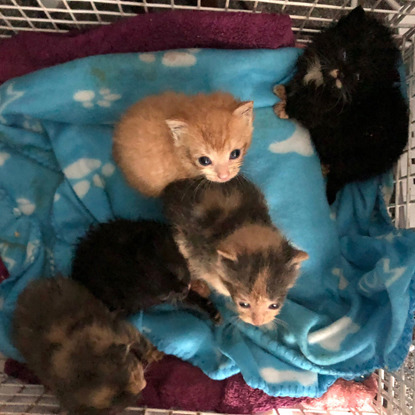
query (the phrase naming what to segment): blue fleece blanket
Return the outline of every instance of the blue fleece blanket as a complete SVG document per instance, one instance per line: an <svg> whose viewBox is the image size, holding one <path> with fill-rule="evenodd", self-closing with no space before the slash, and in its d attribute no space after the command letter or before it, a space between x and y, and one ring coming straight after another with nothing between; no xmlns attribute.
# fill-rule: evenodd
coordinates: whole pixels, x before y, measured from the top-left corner
<svg viewBox="0 0 415 415"><path fill-rule="evenodd" d="M276 98L271 91L274 84L286 82L292 75L299 50L290 48L277 50L226 51L222 50L188 50L154 53L95 56L40 71L8 82L0 88L0 253L10 271L11 277L0 285L0 351L14 358L21 358L9 340L10 323L17 296L31 279L69 273L74 244L92 223L117 217L140 218L161 218L161 202L144 198L128 187L111 157L111 136L114 124L127 107L140 98L169 89L191 93L225 89L242 99L255 101L255 129L253 142L243 166L243 172L261 187L267 198L273 220L297 246L309 253L310 259L304 263L298 283L291 291L279 317L281 322L258 328L236 320L231 303L219 296L214 297L226 321L216 328L196 312L164 306L132 317L131 321L163 351L176 355L198 366L212 378L222 379L241 371L248 384L273 395L320 396L337 377L355 378L379 367L397 368L403 361L411 340L414 299L412 280L415 268L415 233L393 228L386 212L383 191L390 190L389 175L346 187L331 210L326 202L323 177L307 131L291 121L278 119L271 110Z"/></svg>

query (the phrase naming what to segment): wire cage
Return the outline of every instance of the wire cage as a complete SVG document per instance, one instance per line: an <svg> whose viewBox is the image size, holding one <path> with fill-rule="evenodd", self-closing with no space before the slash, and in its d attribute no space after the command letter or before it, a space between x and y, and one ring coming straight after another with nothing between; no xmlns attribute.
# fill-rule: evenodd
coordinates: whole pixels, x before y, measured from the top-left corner
<svg viewBox="0 0 415 415"><path fill-rule="evenodd" d="M120 19L142 13L156 12L179 9L221 11L237 11L249 13L284 13L290 15L297 43L308 43L313 35L353 8L359 3L368 11L392 28L402 51L406 69L406 80L411 113L408 145L395 170L395 187L390 200L389 211L397 228L415 228L415 0L306 0L0 0L0 37L10 37L22 31L65 32L74 29L83 29L96 25L108 24ZM362 412L354 408L332 411L307 410L300 408L275 409L279 415L323 414L332 415L358 414L363 415L375 414L390 415L415 415L415 345L413 345L403 366L395 373L390 373L385 369L377 370L378 394L371 407ZM58 403L54 397L46 392L42 386L24 384L3 374L4 360L0 360L0 414L55 414L60 412ZM181 411L171 411L143 408L128 408L124 413L142 415L195 415L196 413Z"/></svg>

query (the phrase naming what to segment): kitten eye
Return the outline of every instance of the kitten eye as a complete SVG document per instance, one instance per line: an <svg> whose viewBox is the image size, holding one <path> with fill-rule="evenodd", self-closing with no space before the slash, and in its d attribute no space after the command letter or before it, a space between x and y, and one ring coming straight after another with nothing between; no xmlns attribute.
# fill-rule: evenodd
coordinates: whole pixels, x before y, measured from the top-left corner
<svg viewBox="0 0 415 415"><path fill-rule="evenodd" d="M274 304L271 304L268 308L272 310L275 310L279 308L281 306L277 303L272 303Z"/></svg>
<svg viewBox="0 0 415 415"><path fill-rule="evenodd" d="M250 308L250 304L245 302L239 302L239 306L243 308Z"/></svg>
<svg viewBox="0 0 415 415"><path fill-rule="evenodd" d="M237 149L233 150L230 154L230 157L228 158L232 159L236 159L240 156L240 152L241 153L239 149Z"/></svg>
<svg viewBox="0 0 415 415"><path fill-rule="evenodd" d="M199 163L203 166L206 166L212 164L212 162L209 157L203 156L198 159Z"/></svg>

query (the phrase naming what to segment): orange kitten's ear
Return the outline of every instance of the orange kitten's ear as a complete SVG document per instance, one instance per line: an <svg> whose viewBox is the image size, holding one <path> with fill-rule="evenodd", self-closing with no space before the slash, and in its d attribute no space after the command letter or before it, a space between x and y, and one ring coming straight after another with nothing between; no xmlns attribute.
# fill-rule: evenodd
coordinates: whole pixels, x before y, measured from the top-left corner
<svg viewBox="0 0 415 415"><path fill-rule="evenodd" d="M292 264L297 268L299 268L304 260L307 260L309 257L308 253L307 253L304 251L299 250L295 249L291 260L291 264Z"/></svg>
<svg viewBox="0 0 415 415"><path fill-rule="evenodd" d="M251 123L253 122L253 110L254 102L252 101L247 101L242 103L234 110L233 115L240 117L245 117L248 122Z"/></svg>
<svg viewBox="0 0 415 415"><path fill-rule="evenodd" d="M165 121L170 130L172 134L175 143L177 146L180 142L182 136L186 131L187 133L188 125L186 122L179 120L173 119L169 119Z"/></svg>
<svg viewBox="0 0 415 415"><path fill-rule="evenodd" d="M234 253L226 251L221 249L217 249L217 253L222 257L232 261L235 262L237 261L237 255Z"/></svg>

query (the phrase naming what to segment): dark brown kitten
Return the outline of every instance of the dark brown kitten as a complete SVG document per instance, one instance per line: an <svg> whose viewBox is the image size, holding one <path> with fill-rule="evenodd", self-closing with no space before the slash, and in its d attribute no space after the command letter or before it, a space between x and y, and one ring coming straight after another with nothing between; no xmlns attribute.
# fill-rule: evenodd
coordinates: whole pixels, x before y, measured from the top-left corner
<svg viewBox="0 0 415 415"><path fill-rule="evenodd" d="M279 312L288 291L293 285L298 275L301 262L309 257L305 252L295 249L272 223L264 196L256 186L240 175L226 183L214 183L201 179L187 179L170 184L162 193L165 209L165 214L175 228L175 238L182 253L188 261L193 280L202 279L221 294L232 297L236 305L238 314L243 321L258 326L271 322Z"/></svg>
<svg viewBox="0 0 415 415"><path fill-rule="evenodd" d="M217 311L210 301L193 292L189 292L190 276L186 261L180 253L172 236L170 226L155 221L116 219L106 223L100 223L92 226L79 242L74 255L71 277L84 285L111 310L125 316L156 305L167 302L182 302L204 310L212 318L217 319Z"/></svg>
<svg viewBox="0 0 415 415"><path fill-rule="evenodd" d="M47 386L56 394L62 406L72 414L100 415L109 413L114 410L119 410L134 402L145 385L143 365L157 359L161 354L130 324L114 317L103 304L94 297L83 287L74 281L61 277L48 279L42 279L31 282L18 298L12 325L12 335L13 343L25 359L30 370Z"/></svg>

